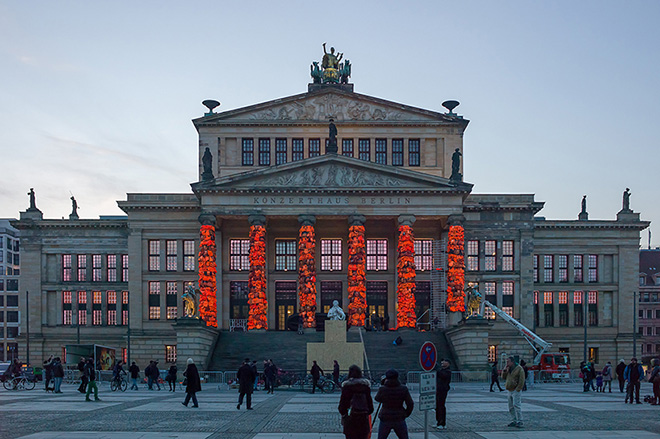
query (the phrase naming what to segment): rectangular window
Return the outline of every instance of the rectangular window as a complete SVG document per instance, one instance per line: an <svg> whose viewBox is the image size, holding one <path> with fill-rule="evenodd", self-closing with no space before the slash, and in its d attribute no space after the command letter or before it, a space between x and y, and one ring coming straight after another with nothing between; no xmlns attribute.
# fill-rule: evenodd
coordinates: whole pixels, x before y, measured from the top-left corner
<svg viewBox="0 0 660 439"><path fill-rule="evenodd" d="M149 320L156 320L160 319L160 282L153 281L148 283L149 287Z"/></svg>
<svg viewBox="0 0 660 439"><path fill-rule="evenodd" d="M598 256L591 253L588 257L588 282L593 283L598 282Z"/></svg>
<svg viewBox="0 0 660 439"><path fill-rule="evenodd" d="M514 271L514 241L510 240L504 240L502 243L502 271Z"/></svg>
<svg viewBox="0 0 660 439"><path fill-rule="evenodd" d="M568 302L568 292L566 291L560 291L558 295L558 303L561 304L567 304Z"/></svg>
<svg viewBox="0 0 660 439"><path fill-rule="evenodd" d="M553 292L543 292L544 312L544 322L546 327L550 327L554 326L554 319L553 296Z"/></svg>
<svg viewBox="0 0 660 439"><path fill-rule="evenodd" d="M83 326L87 324L87 295L86 291L78 291L77 295L78 313L78 324Z"/></svg>
<svg viewBox="0 0 660 439"><path fill-rule="evenodd" d="M600 363L599 362L599 348L595 347L590 347L589 350L589 361L591 361L596 364Z"/></svg>
<svg viewBox="0 0 660 439"><path fill-rule="evenodd" d="M72 279L72 255L68 254L64 254L62 257L62 282L70 282Z"/></svg>
<svg viewBox="0 0 660 439"><path fill-rule="evenodd" d="M539 281L539 255L533 255L533 281L536 283L540 282Z"/></svg>
<svg viewBox="0 0 660 439"><path fill-rule="evenodd" d="M426 239L416 239L414 242L414 250L415 254L414 259L415 265L415 269L419 271L427 271L433 269L432 252L432 240Z"/></svg>
<svg viewBox="0 0 660 439"><path fill-rule="evenodd" d="M259 141L259 166L270 166L270 139L261 138Z"/></svg>
<svg viewBox="0 0 660 439"><path fill-rule="evenodd" d="M173 240L166 240L166 271L177 271L177 241Z"/></svg>
<svg viewBox="0 0 660 439"><path fill-rule="evenodd" d="M498 305L497 304L496 282L483 282L483 296L486 300L494 305ZM484 317L488 319L495 319L496 315L490 307L484 307Z"/></svg>
<svg viewBox="0 0 660 439"><path fill-rule="evenodd" d="M366 239L366 269L372 271L380 271L388 269L387 258L387 239Z"/></svg>
<svg viewBox="0 0 660 439"><path fill-rule="evenodd" d="M309 139L309 155L307 155L311 158L312 157L320 156L320 139Z"/></svg>
<svg viewBox="0 0 660 439"><path fill-rule="evenodd" d="M497 345L489 345L488 348L488 362L490 363L494 363L498 361L497 349Z"/></svg>
<svg viewBox="0 0 660 439"><path fill-rule="evenodd" d="M409 139L409 158L408 165L411 166L416 166L416 167L420 166L420 139Z"/></svg>
<svg viewBox="0 0 660 439"><path fill-rule="evenodd" d="M18 279L7 279L6 284L6 290L9 291L18 291Z"/></svg>
<svg viewBox="0 0 660 439"><path fill-rule="evenodd" d="M375 139L375 162L378 164L387 165L387 139Z"/></svg>
<svg viewBox="0 0 660 439"><path fill-rule="evenodd" d="M77 281L82 282L86 281L87 256L88 255L77 255Z"/></svg>
<svg viewBox="0 0 660 439"><path fill-rule="evenodd" d="M343 139L342 142L342 155L350 157L354 157L354 146L353 139Z"/></svg>
<svg viewBox="0 0 660 439"><path fill-rule="evenodd" d="M598 326L598 295L597 291L588 291L588 322L589 326Z"/></svg>
<svg viewBox="0 0 660 439"><path fill-rule="evenodd" d="M496 271L496 260L497 256L496 241L492 240L486 240L484 245L485 257L484 262L485 267L485 271Z"/></svg>
<svg viewBox="0 0 660 439"><path fill-rule="evenodd" d="M292 139L292 161L296 161L303 160L304 158L304 143L303 139L298 138L296 139Z"/></svg>
<svg viewBox="0 0 660 439"><path fill-rule="evenodd" d="M283 138L278 138L275 140L276 154L276 165L283 164L287 162L287 139Z"/></svg>
<svg viewBox="0 0 660 439"><path fill-rule="evenodd" d="M568 291L561 291L558 293L559 315L559 326L568 327Z"/></svg>
<svg viewBox="0 0 660 439"><path fill-rule="evenodd" d="M584 292L580 291L573 291L574 323L574 327L580 327L584 325L584 320L583 299L582 297Z"/></svg>
<svg viewBox="0 0 660 439"><path fill-rule="evenodd" d="M230 308L230 319L248 319L249 315L248 296L249 294L248 281L230 281L230 300L229 304Z"/></svg>
<svg viewBox="0 0 660 439"><path fill-rule="evenodd" d="M468 271L479 271L479 240L468 240L467 243L467 262L466 267Z"/></svg>
<svg viewBox="0 0 660 439"><path fill-rule="evenodd" d="M102 293L99 291L93 291L92 294L93 301L92 306L92 325L98 326L102 324Z"/></svg>
<svg viewBox="0 0 660 439"><path fill-rule="evenodd" d="M361 160L366 161L370 161L370 139L359 139L358 144L358 158Z"/></svg>
<svg viewBox="0 0 660 439"><path fill-rule="evenodd" d="M235 270L240 271L249 270L250 266L249 262L249 258L250 242L248 239L231 239L230 242L230 270Z"/></svg>
<svg viewBox="0 0 660 439"><path fill-rule="evenodd" d="M558 255L558 281L561 282L568 282L568 255Z"/></svg>
<svg viewBox="0 0 660 439"><path fill-rule="evenodd" d="M327 313L332 306L334 300L337 300L341 307L342 300L342 296L343 286L341 281L320 281L321 305L321 309L323 313Z"/></svg>
<svg viewBox="0 0 660 439"><path fill-rule="evenodd" d="M62 291L63 313L63 325L72 325L72 295L71 291Z"/></svg>
<svg viewBox="0 0 660 439"><path fill-rule="evenodd" d="M275 242L276 257L275 255L275 271L297 271L297 259L296 240L277 239Z"/></svg>
<svg viewBox="0 0 660 439"><path fill-rule="evenodd" d="M195 240L183 240L183 270L188 272L195 271Z"/></svg>
<svg viewBox="0 0 660 439"><path fill-rule="evenodd" d="M94 254L92 257L92 282L98 282L102 281L102 255L98 254Z"/></svg>
<svg viewBox="0 0 660 439"><path fill-rule="evenodd" d="M116 255L106 255L107 271L107 282L117 282L117 259Z"/></svg>
<svg viewBox="0 0 660 439"><path fill-rule="evenodd" d="M177 282L173 281L167 281L166 284L166 318L169 320L177 318Z"/></svg>
<svg viewBox="0 0 660 439"><path fill-rule="evenodd" d="M177 359L177 346L175 345L165 345L165 362L168 363L176 363Z"/></svg>
<svg viewBox="0 0 660 439"><path fill-rule="evenodd" d="M109 291L106 293L107 303L107 325L117 325L117 295L115 291Z"/></svg>
<svg viewBox="0 0 660 439"><path fill-rule="evenodd" d="M392 139L392 165L397 166L403 166L403 139Z"/></svg>
<svg viewBox="0 0 660 439"><path fill-rule="evenodd" d="M9 307L18 307L18 295L7 295L6 298L6 306Z"/></svg>
<svg viewBox="0 0 660 439"><path fill-rule="evenodd" d="M583 282L583 255L573 255L573 262L574 278L574 282Z"/></svg>
<svg viewBox="0 0 660 439"><path fill-rule="evenodd" d="M554 281L553 276L553 271L554 259L553 255L544 255L544 282L548 283L552 283Z"/></svg>
<svg viewBox="0 0 660 439"><path fill-rule="evenodd" d="M340 271L342 268L342 241L339 239L321 239L321 270L326 271Z"/></svg>
<svg viewBox="0 0 660 439"><path fill-rule="evenodd" d="M122 264L122 282L128 282L129 278L129 260L128 255L123 255L121 256Z"/></svg>
<svg viewBox="0 0 660 439"><path fill-rule="evenodd" d="M502 311L508 315L513 318L514 317L513 312L513 307L507 307L503 306L502 309Z"/></svg>
<svg viewBox="0 0 660 439"><path fill-rule="evenodd" d="M546 304L552 304L553 302L553 293L551 292L544 292L543 295L543 303Z"/></svg>
<svg viewBox="0 0 660 439"><path fill-rule="evenodd" d="M242 139L242 166L254 166L254 139Z"/></svg>
<svg viewBox="0 0 660 439"><path fill-rule="evenodd" d="M123 291L122 294L122 325L128 325L129 311L129 292L127 291Z"/></svg>
<svg viewBox="0 0 660 439"><path fill-rule="evenodd" d="M540 292L538 291L534 291L533 299L534 307L533 306L534 312L534 324L535 326L539 326L539 296Z"/></svg>
<svg viewBox="0 0 660 439"><path fill-rule="evenodd" d="M149 264L149 271L160 271L160 241L156 240L148 240Z"/></svg>

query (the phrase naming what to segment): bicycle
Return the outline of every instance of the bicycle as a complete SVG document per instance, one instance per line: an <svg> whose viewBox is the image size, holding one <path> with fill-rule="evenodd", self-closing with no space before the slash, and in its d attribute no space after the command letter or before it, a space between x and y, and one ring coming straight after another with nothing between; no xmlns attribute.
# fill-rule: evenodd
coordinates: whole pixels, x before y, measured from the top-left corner
<svg viewBox="0 0 660 439"><path fill-rule="evenodd" d="M30 380L27 376L22 375L22 376L15 377L4 381L3 385L6 390L31 390L35 388L36 384L34 380Z"/></svg>
<svg viewBox="0 0 660 439"><path fill-rule="evenodd" d="M128 387L128 383L126 379L126 373L124 372L114 377L113 378L110 384L110 389L113 391L121 390L122 392L126 391Z"/></svg>
<svg viewBox="0 0 660 439"><path fill-rule="evenodd" d="M335 389L335 384L333 380L324 376L320 376L316 386L321 389L323 393L333 393ZM309 392L313 391L313 380L310 374L305 378L304 388L309 386Z"/></svg>

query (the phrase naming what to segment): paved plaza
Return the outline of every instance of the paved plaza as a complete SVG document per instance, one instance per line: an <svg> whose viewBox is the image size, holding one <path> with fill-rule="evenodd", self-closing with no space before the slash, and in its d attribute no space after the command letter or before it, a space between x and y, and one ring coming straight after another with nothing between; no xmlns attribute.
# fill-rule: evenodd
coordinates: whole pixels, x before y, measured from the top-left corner
<svg viewBox="0 0 660 439"><path fill-rule="evenodd" d="M106 382L100 386L100 402L84 402L84 395L79 394L72 385L63 385L63 394L46 394L40 389L29 391L0 391L0 437L30 439L220 439L343 439L337 411L339 393L328 395L281 391L269 396L262 391L253 394L253 411L236 409L237 391L227 389L220 390L209 384L198 395L200 407L196 409L181 406L184 392L150 391L142 388L138 391L111 392ZM522 429L506 428L509 421L505 392L490 393L486 385L459 383L452 388L447 401L448 429L444 431L431 430L430 438L541 439L622 439L627 438L660 439L660 408L647 404L624 405L621 393L582 393L581 384L561 385L538 385L523 395L523 415L526 426ZM407 422L412 439L424 438L423 427L424 414L416 409ZM651 394L650 385L643 383L642 395ZM430 412L430 418L434 424L434 412ZM419 395L413 392L413 397L417 402Z"/></svg>

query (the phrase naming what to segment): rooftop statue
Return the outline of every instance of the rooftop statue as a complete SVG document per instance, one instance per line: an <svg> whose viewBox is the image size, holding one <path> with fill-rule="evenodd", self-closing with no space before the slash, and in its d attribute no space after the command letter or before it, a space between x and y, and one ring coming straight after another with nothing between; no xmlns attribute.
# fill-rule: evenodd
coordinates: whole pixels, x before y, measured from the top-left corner
<svg viewBox="0 0 660 439"><path fill-rule="evenodd" d="M315 84L327 83L335 84L339 83L341 78L343 84L347 83L350 72L350 63L347 59L346 63L339 65L344 54L337 52L336 54L334 47L331 47L329 54L326 49L326 43L323 43L323 49L324 53L320 69L318 62L314 61L310 67L310 74Z"/></svg>
<svg viewBox="0 0 660 439"><path fill-rule="evenodd" d="M202 158L203 170L202 176L202 180L212 180L214 177L212 170L212 155L209 148L207 146Z"/></svg>
<svg viewBox="0 0 660 439"><path fill-rule="evenodd" d="M627 212L631 211L630 206L630 197L631 193L629 188L626 188L626 189L623 194L623 203L622 210Z"/></svg>
<svg viewBox="0 0 660 439"><path fill-rule="evenodd" d="M326 153L338 153L337 136L337 129L334 123L334 119L331 118L329 122L329 136L328 145L326 148Z"/></svg>
<svg viewBox="0 0 660 439"><path fill-rule="evenodd" d="M584 195L581 204L581 213L587 213L587 197L588 196Z"/></svg>
<svg viewBox="0 0 660 439"><path fill-rule="evenodd" d="M77 211L79 208L74 196L72 195L70 199L71 199L72 203L72 211L69 217L71 219L78 219L78 215Z"/></svg>
<svg viewBox="0 0 660 439"><path fill-rule="evenodd" d="M345 320L346 316L341 307L340 308L339 303L337 300L333 300L333 305L329 310L327 314L328 319L331 320Z"/></svg>
<svg viewBox="0 0 660 439"><path fill-rule="evenodd" d="M325 69L330 68L335 69L339 69L339 61L343 58L343 54L338 52L336 56L334 47L331 47L329 54L326 49L326 44L324 41L323 45L324 55L322 61L322 67Z"/></svg>
<svg viewBox="0 0 660 439"><path fill-rule="evenodd" d="M30 191L28 193L30 201L29 211L30 210L38 209L36 207L36 202L34 189L30 187Z"/></svg>
<svg viewBox="0 0 660 439"><path fill-rule="evenodd" d="M340 75L340 80L341 84L348 84L348 79L351 75L351 65L349 60L347 59L344 63L340 63L339 73Z"/></svg>
<svg viewBox="0 0 660 439"><path fill-rule="evenodd" d="M452 156L452 173L449 180L458 181L462 181L463 177L460 171L460 161L462 155L458 148L456 148Z"/></svg>

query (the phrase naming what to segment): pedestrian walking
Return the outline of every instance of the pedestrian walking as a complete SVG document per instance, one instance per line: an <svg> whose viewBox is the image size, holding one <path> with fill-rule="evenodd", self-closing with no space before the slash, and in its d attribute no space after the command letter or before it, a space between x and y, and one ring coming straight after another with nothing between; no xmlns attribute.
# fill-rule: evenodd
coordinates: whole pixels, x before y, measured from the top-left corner
<svg viewBox="0 0 660 439"><path fill-rule="evenodd" d="M198 401L196 395L197 392L201 391L201 382L198 370L192 358L187 358L187 366L186 370L183 374L185 378L186 386L186 396L182 404L187 407L191 399L193 403L193 408L198 408Z"/></svg>
<svg viewBox="0 0 660 439"><path fill-rule="evenodd" d="M626 365L624 359L620 359L620 361L615 370L617 377L619 383L620 393L624 393L624 389L625 381L624 374L626 367Z"/></svg>
<svg viewBox="0 0 660 439"><path fill-rule="evenodd" d="M273 394L275 385L276 384L277 368L272 361L272 359L269 359L264 369L265 382L267 386L267 393Z"/></svg>
<svg viewBox="0 0 660 439"><path fill-rule="evenodd" d="M137 382L138 382L140 369L137 365L135 361L134 360L129 368L129 372L131 376L131 389L134 390L139 390Z"/></svg>
<svg viewBox="0 0 660 439"><path fill-rule="evenodd" d="M602 372L603 380L603 393L607 387L608 389L609 387L609 393L612 393L611 387L613 376L613 371L611 362L608 361Z"/></svg>
<svg viewBox="0 0 660 439"><path fill-rule="evenodd" d="M352 365L349 369L347 380L342 383L341 395L338 410L341 416L341 420L343 427L343 432L346 439L367 439L370 437L371 427L370 416L374 409L371 394L370 383L367 379L363 378L362 371L357 365Z"/></svg>
<svg viewBox="0 0 660 439"><path fill-rule="evenodd" d="M451 375L450 364L448 360L444 359L441 362L441 367L437 370L436 375L436 428L441 429L446 429L446 401L448 392L450 389Z"/></svg>
<svg viewBox="0 0 660 439"><path fill-rule="evenodd" d="M649 382L652 383L653 389L653 398L651 402L652 405L660 405L660 359L656 358L652 360L653 368L649 377Z"/></svg>
<svg viewBox="0 0 660 439"><path fill-rule="evenodd" d="M491 370L491 375L490 392L494 392L493 387L496 384L500 392L504 391L505 390L501 388L499 381L499 375L496 362L493 362Z"/></svg>
<svg viewBox="0 0 660 439"><path fill-rule="evenodd" d="M158 381L159 379L160 373L157 366L158 362L153 360L151 360L144 372L147 379L148 390L154 390L153 386L155 383L159 390L161 390L160 385Z"/></svg>
<svg viewBox="0 0 660 439"><path fill-rule="evenodd" d="M178 369L174 363L173 365L171 365L166 376L166 381L168 382L169 386L169 391L174 392L175 392L176 388L177 376Z"/></svg>
<svg viewBox="0 0 660 439"><path fill-rule="evenodd" d="M640 397L640 388L641 380L644 376L644 371L642 366L637 362L637 358L633 357L630 363L626 368L624 372L624 377L628 384L627 391L626 401L633 405L633 396L637 404L641 404Z"/></svg>
<svg viewBox="0 0 660 439"><path fill-rule="evenodd" d="M595 385L596 375L595 363L591 360L588 364L589 370L589 383L591 390L595 391L596 389Z"/></svg>
<svg viewBox="0 0 660 439"><path fill-rule="evenodd" d="M252 399L251 399L253 390L254 382L256 378L255 375L254 370L251 365L249 359L246 358L237 373L237 378L239 382L239 397L237 407L239 411L245 396L247 410L252 410Z"/></svg>
<svg viewBox="0 0 660 439"><path fill-rule="evenodd" d="M51 368L52 368L52 373L54 384L54 393L63 393L61 390L61 386L64 376L64 369L60 357L55 357L53 360Z"/></svg>
<svg viewBox="0 0 660 439"><path fill-rule="evenodd" d="M525 380L522 391L527 391L527 387L528 371L529 370L524 360L522 360L520 361L520 365L523 369L524 373L524 378Z"/></svg>
<svg viewBox="0 0 660 439"><path fill-rule="evenodd" d="M508 407L513 421L507 425L510 427L515 427L522 428L523 426L521 406L521 394L524 383L524 371L522 367L516 363L514 357L509 357L507 360L507 366L503 372L503 378L506 379L505 387L508 392Z"/></svg>
<svg viewBox="0 0 660 439"><path fill-rule="evenodd" d="M598 372L596 378L596 384L597 392L602 393L603 391L603 377L601 372Z"/></svg>
<svg viewBox="0 0 660 439"><path fill-rule="evenodd" d="M52 391L55 389L49 387L50 382L52 379L52 365L54 358L52 354L48 359L43 362L43 368L44 376L43 378L44 382L45 390L47 393L50 389Z"/></svg>
<svg viewBox="0 0 660 439"><path fill-rule="evenodd" d="M256 360L253 360L251 366L255 377L253 386L253 390L256 391L258 390L259 373L258 372L256 362L257 364Z"/></svg>
<svg viewBox="0 0 660 439"><path fill-rule="evenodd" d="M380 420L377 439L386 439L393 429L399 439L408 439L408 431L406 422L406 418L410 416L414 407L414 403L407 387L402 385L398 378L398 371L391 369L386 372L383 384L379 389L374 399L382 404L380 412L378 416Z"/></svg>
<svg viewBox="0 0 660 439"><path fill-rule="evenodd" d="M87 377L84 372L86 362L84 357L81 357L79 363L78 361L77 369L79 370L80 374L81 383L78 389L79 393L86 393L87 388L88 384L88 380Z"/></svg>
<svg viewBox="0 0 660 439"><path fill-rule="evenodd" d="M320 376L324 374L323 370L319 367L316 360L313 360L313 364L311 368L310 373L312 377L312 394L315 393L315 388L318 387L323 393L323 388L317 384L320 378Z"/></svg>
<svg viewBox="0 0 660 439"><path fill-rule="evenodd" d="M334 360L333 369L333 374L332 374L335 385L339 386L339 382L340 368L339 364L337 360Z"/></svg>
<svg viewBox="0 0 660 439"><path fill-rule="evenodd" d="M582 361L580 364L580 369L583 381L583 392L588 392L590 388L590 384L591 380L590 377L591 375L589 363Z"/></svg>
<svg viewBox="0 0 660 439"><path fill-rule="evenodd" d="M90 395L93 391L95 401L101 401L98 397L98 387L96 381L96 371L93 358L90 357L87 361L84 368L84 373L87 378L88 384L86 395L86 400L87 402L91 401Z"/></svg>

